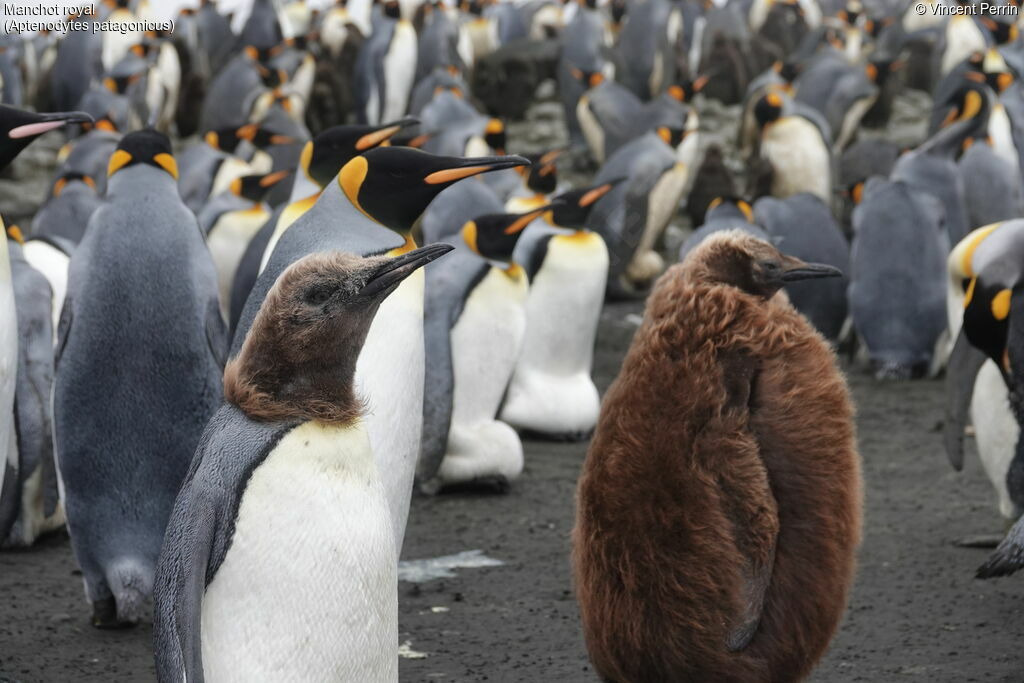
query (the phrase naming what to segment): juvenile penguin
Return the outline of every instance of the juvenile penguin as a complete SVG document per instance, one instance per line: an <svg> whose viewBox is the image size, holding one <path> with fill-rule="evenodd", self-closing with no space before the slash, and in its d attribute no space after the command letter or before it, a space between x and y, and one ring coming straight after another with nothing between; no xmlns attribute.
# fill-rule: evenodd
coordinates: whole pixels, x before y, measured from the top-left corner
<svg viewBox="0 0 1024 683"><path fill-rule="evenodd" d="M435 196L453 183L482 173L526 165L528 160L515 156L468 158L440 157L410 148L377 147L351 159L327 186L314 206L285 231L250 293L234 334L232 353L236 355L260 305L277 276L294 261L313 252L338 249L363 255L400 254L412 248L411 228ZM357 364L356 385L368 404L367 425L371 444L384 480L392 516L396 547L401 547L421 439L424 377L423 307L424 279L415 273L382 305L371 327Z"/></svg>
<svg viewBox="0 0 1024 683"><path fill-rule="evenodd" d="M226 367L224 392L227 403L218 410L203 433L188 477L176 500L159 560L155 590L154 638L158 679L163 682L219 680L397 681L397 548L393 540L387 496L363 418L366 409L355 386L356 362L379 304L413 271L451 250L449 245L433 245L393 258L327 252L308 255L286 268L265 299L239 353Z"/></svg>
<svg viewBox="0 0 1024 683"><path fill-rule="evenodd" d="M195 218L178 196L176 164L167 137L146 129L125 136L110 160L106 203L93 214L85 236L71 258L67 296L58 330L54 400L55 442L73 550L83 573L87 596L93 607L93 624L101 628L138 621L153 584L153 574L166 523L205 424L219 404L225 333L219 311L215 268Z"/></svg>
<svg viewBox="0 0 1024 683"><path fill-rule="evenodd" d="M426 355L422 445L416 474L420 490L430 494L456 484L492 485L504 490L523 469L523 446L515 430L496 416L519 354L527 324L525 306L529 284L524 268L514 261L513 250L524 229L549 207L542 207L524 214L488 214L467 222L460 232L464 246L442 262L426 269L425 300L425 347Z"/></svg>
<svg viewBox="0 0 1024 683"><path fill-rule="evenodd" d="M549 224L536 223L527 228L516 246L514 261L525 265L531 288L526 303L526 328L523 345L501 409L501 419L519 429L554 438L580 439L588 436L596 423L599 407L599 395L591 377L594 345L607 282L609 259L607 247L600 235L587 229L590 211L599 199L612 190L616 183L605 183L560 195L554 199Z"/></svg>
<svg viewBox="0 0 1024 683"><path fill-rule="evenodd" d="M789 681L803 679L823 654L841 618L852 581L861 525L861 476L854 435L853 408L843 376L825 342L777 291L790 281L839 275L837 269L785 256L769 244L740 232L722 232L711 236L658 281L620 373L607 392L579 483L573 545L575 584L588 651L598 676L612 681Z"/></svg>

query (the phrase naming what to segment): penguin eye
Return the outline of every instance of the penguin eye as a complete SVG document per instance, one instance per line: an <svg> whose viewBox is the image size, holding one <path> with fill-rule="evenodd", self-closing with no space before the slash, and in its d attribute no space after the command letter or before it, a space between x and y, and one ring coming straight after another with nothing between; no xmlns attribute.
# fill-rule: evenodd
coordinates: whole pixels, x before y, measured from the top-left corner
<svg viewBox="0 0 1024 683"><path fill-rule="evenodd" d="M760 265L763 270L768 273L775 273L779 271L781 267L779 263L770 260L768 261L762 261Z"/></svg>
<svg viewBox="0 0 1024 683"><path fill-rule="evenodd" d="M306 292L304 298L307 303L314 306L322 305L330 299L333 291L329 288L320 286L312 288Z"/></svg>

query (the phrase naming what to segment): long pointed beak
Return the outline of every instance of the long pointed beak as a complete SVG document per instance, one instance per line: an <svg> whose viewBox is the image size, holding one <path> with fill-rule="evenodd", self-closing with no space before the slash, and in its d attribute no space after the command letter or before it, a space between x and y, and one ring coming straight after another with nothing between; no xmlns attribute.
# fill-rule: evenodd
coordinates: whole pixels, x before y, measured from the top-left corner
<svg viewBox="0 0 1024 683"><path fill-rule="evenodd" d="M377 127L374 131L363 136L358 140L355 146L358 151L363 151L382 144L403 129L420 123L419 119L412 117L406 117L396 121L383 124Z"/></svg>
<svg viewBox="0 0 1024 683"><path fill-rule="evenodd" d="M94 123L93 117L85 112L76 111L72 112L64 112L39 114L36 122L16 127L7 132L10 139L18 139L37 136L70 123Z"/></svg>
<svg viewBox="0 0 1024 683"><path fill-rule="evenodd" d="M784 271L782 277L783 282L791 282L810 279L833 277L841 277L843 273L838 268L825 264L798 262Z"/></svg>
<svg viewBox="0 0 1024 683"><path fill-rule="evenodd" d="M360 291L359 295L365 297L374 297L388 294L416 270L441 257L454 249L451 245L438 243L425 246L389 260L378 267Z"/></svg>
<svg viewBox="0 0 1024 683"><path fill-rule="evenodd" d="M480 174L517 167L527 167L532 164L528 159L515 155L504 155L502 156L480 157L460 159L449 168L433 172L424 178L424 182L431 185L436 184L449 183Z"/></svg>

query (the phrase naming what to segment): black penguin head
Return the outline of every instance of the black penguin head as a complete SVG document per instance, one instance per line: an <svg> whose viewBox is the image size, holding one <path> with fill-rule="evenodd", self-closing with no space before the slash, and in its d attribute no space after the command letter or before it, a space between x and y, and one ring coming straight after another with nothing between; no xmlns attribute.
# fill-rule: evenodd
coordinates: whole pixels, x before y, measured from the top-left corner
<svg viewBox="0 0 1024 683"><path fill-rule="evenodd" d="M757 101L754 108L754 115L760 126L765 126L779 119L782 114L783 106L783 101L781 96L777 93L768 93Z"/></svg>
<svg viewBox="0 0 1024 683"><path fill-rule="evenodd" d="M609 182L594 186L570 190L560 194L552 199L551 212L551 222L555 225L561 227L580 230L586 227L591 211L598 200L609 192L626 178L620 178Z"/></svg>
<svg viewBox="0 0 1024 683"><path fill-rule="evenodd" d="M459 180L488 172L528 165L529 160L515 155L472 158L438 156L414 149L402 147L378 147L350 160L338 173L338 184L347 198L368 217L402 234L407 234L431 201L442 191Z"/></svg>
<svg viewBox="0 0 1024 683"><path fill-rule="evenodd" d="M82 182L94 191L96 190L95 180L88 175L78 172L65 172L58 177L54 183L51 193L53 197L58 197L71 182Z"/></svg>
<svg viewBox="0 0 1024 683"><path fill-rule="evenodd" d="M807 263L797 258L782 254L775 246L739 230L727 230L709 236L684 260L685 266L696 278L711 284L720 284L736 287L747 293L768 299L787 283L808 279L841 276L841 271L831 265Z"/></svg>
<svg viewBox="0 0 1024 683"><path fill-rule="evenodd" d="M507 137L505 125L500 119L492 118L487 122L484 132L484 140L487 145L498 154L504 154L507 143Z"/></svg>
<svg viewBox="0 0 1024 683"><path fill-rule="evenodd" d="M462 228L461 233L464 241L471 250L487 259L510 264L515 246L523 230L534 220L546 212L550 207L544 206L523 214L489 214L480 216L466 223Z"/></svg>
<svg viewBox="0 0 1024 683"><path fill-rule="evenodd" d="M955 123L975 121L979 126L987 121L989 110L988 88L985 84L983 74L973 73L972 77L959 87L949 101L950 108L940 127L945 127Z"/></svg>
<svg viewBox="0 0 1024 683"><path fill-rule="evenodd" d="M556 162L565 150L557 149L537 155L531 155L527 157L531 163L529 168L525 170L525 183L528 189L539 194L549 194L556 189L558 180Z"/></svg>
<svg viewBox="0 0 1024 683"><path fill-rule="evenodd" d="M483 3L479 0L464 0L459 4L460 10L472 16L476 16L477 17L482 16L484 8Z"/></svg>
<svg viewBox="0 0 1024 683"><path fill-rule="evenodd" d="M152 129L146 129L130 133L124 136L111 156L108 166L108 177L111 177L123 168L141 164L159 168L165 171L177 181L178 177L177 163L173 155L169 139L164 134Z"/></svg>
<svg viewBox="0 0 1024 683"><path fill-rule="evenodd" d="M597 9L597 0L578 0L580 6L587 9Z"/></svg>
<svg viewBox="0 0 1024 683"><path fill-rule="evenodd" d="M388 18L397 19L401 19L401 10L399 2L396 0L386 0L383 4L382 9L383 15Z"/></svg>
<svg viewBox="0 0 1024 683"><path fill-rule="evenodd" d="M626 0L611 0L609 4L611 17L613 24L617 26L621 24L627 13L628 7Z"/></svg>
<svg viewBox="0 0 1024 683"><path fill-rule="evenodd" d="M1004 283L992 281L983 274L965 281L965 290L963 324L963 331L972 345L982 351L1007 373L1006 353L1009 329L1009 320L1013 290Z"/></svg>
<svg viewBox="0 0 1024 683"><path fill-rule="evenodd" d="M356 362L372 321L381 302L412 272L452 250L450 245L434 244L394 257L362 257L338 251L314 253L294 263L279 276L265 298L237 357L225 368L225 397L253 419L272 421L313 420L342 424L358 419L362 407L353 389Z"/></svg>
<svg viewBox="0 0 1024 683"><path fill-rule="evenodd" d="M800 74L802 67L798 62L778 61L773 64L772 68L782 79L786 84L792 84Z"/></svg>
<svg viewBox="0 0 1024 683"><path fill-rule="evenodd" d="M997 45L1015 42L1019 34L1015 21L997 21L989 17L982 17L981 22L989 31Z"/></svg>
<svg viewBox="0 0 1024 683"><path fill-rule="evenodd" d="M602 84L606 79L602 71L584 71L574 66L570 66L570 72L573 77L582 84L585 89L593 88Z"/></svg>
<svg viewBox="0 0 1024 683"><path fill-rule="evenodd" d="M255 202L262 202L276 184L290 176L291 170L282 170L263 175L259 174L242 176L232 181L229 187L230 191L237 196Z"/></svg>
<svg viewBox="0 0 1024 683"><path fill-rule="evenodd" d="M322 187L326 186L349 160L361 153L387 143L399 131L418 122L416 118L405 118L400 120L375 126L347 125L334 126L321 132L306 144L300 158L300 166L310 179Z"/></svg>
<svg viewBox="0 0 1024 683"><path fill-rule="evenodd" d="M683 128L672 127L668 126L661 126L656 129L657 135L668 145L673 148L677 147L687 135L691 132Z"/></svg>
<svg viewBox="0 0 1024 683"><path fill-rule="evenodd" d="M869 80L880 86L884 85L890 75L903 67L903 62L899 60L875 60L868 63L865 68L865 73Z"/></svg>
<svg viewBox="0 0 1024 683"><path fill-rule="evenodd" d="M721 215L725 216L740 217L748 223L752 224L755 222L752 208L746 200L736 196L722 196L714 199L709 203L705 215L705 223Z"/></svg>
<svg viewBox="0 0 1024 683"><path fill-rule="evenodd" d="M88 113L80 112L39 113L27 111L0 104L0 156L0 169L5 168L26 147L35 139L45 133L71 123L93 123L93 118Z"/></svg>
<svg viewBox="0 0 1024 683"><path fill-rule="evenodd" d="M703 75L693 80L685 80L669 87L666 92L673 98L682 103L687 103L706 86L710 78L708 75Z"/></svg>

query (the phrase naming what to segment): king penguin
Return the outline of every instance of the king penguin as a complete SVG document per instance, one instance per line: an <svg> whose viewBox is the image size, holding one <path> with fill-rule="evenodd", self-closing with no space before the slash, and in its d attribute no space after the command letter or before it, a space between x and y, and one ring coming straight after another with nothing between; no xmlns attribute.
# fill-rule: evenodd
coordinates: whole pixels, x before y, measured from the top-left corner
<svg viewBox="0 0 1024 683"><path fill-rule="evenodd" d="M607 281L609 261L608 250L601 236L587 229L588 214L598 200L612 190L616 183L610 182L558 195L554 200L549 224L536 222L525 230L516 247L514 261L525 265L531 284L526 306L527 325L523 345L501 409L501 419L518 429L549 437L575 440L587 437L596 423L599 407L599 395L591 377L594 344Z"/></svg>
<svg viewBox="0 0 1024 683"><path fill-rule="evenodd" d="M270 218L271 210L265 202L267 196L277 184L289 176L292 172L285 170L263 175L250 175L235 179L231 184L228 191L212 199L197 216L200 228L205 236L217 270L220 305L223 318L228 320L231 289L240 261L252 238Z"/></svg>
<svg viewBox="0 0 1024 683"><path fill-rule="evenodd" d="M17 476L5 481L11 489L0 494L0 540L11 546L29 547L38 536L62 526L64 519L59 500L53 454L50 396L53 379L53 354L52 301L51 290L46 278L26 261L23 252L23 238L17 226L8 227L10 263L17 311L18 355L17 383L15 397L15 419L17 439Z"/></svg>
<svg viewBox="0 0 1024 683"><path fill-rule="evenodd" d="M178 196L176 164L167 138L151 129L125 135L110 160L106 202L92 217L85 236L71 258L67 296L58 329L54 399L55 443L73 549L82 572L96 627L109 627L138 621L153 584L153 574L167 519L205 424L219 404L225 332L219 310L215 269L195 218Z"/></svg>
<svg viewBox="0 0 1024 683"><path fill-rule="evenodd" d="M861 528L862 486L850 394L833 352L804 318L776 293L788 282L839 275L832 266L805 263L744 232L729 231L713 234L657 282L619 374L605 395L600 418L580 477L573 543L574 580L587 649L596 672L605 681L803 681L825 651L840 622L852 583Z"/></svg>
<svg viewBox="0 0 1024 683"><path fill-rule="evenodd" d="M1011 220L979 228L968 234L949 254L948 269L947 311L950 335L954 342L948 363L946 382L947 404L944 434L946 452L955 470L962 470L964 431L969 417L974 427L977 450L984 470L997 494L997 504L1002 518L1008 523L1019 517L1024 507L1024 491L1011 491L1007 480L1015 457L1020 430L1011 408L1009 388L1004 378L1009 375L1003 356L1008 333L1007 306L1012 286L1020 275L1020 259L1024 251L1024 220Z"/></svg>
<svg viewBox="0 0 1024 683"><path fill-rule="evenodd" d="M760 156L770 164L772 171L771 192L773 196L784 198L802 192L810 192L830 206L832 197L832 159L829 138L815 123L796 112L784 114L784 101L778 93L769 93L760 99L754 107L755 116L761 127Z"/></svg>
<svg viewBox="0 0 1024 683"><path fill-rule="evenodd" d="M5 233L0 240L0 448L5 457L0 467L0 499L6 498L4 486L8 476L17 477L17 441L14 409L19 348L18 343L18 322L16 313L14 287L6 237ZM92 122L92 117L80 112L69 112L42 114L22 110L0 104L0 171L8 167L21 151L40 135L70 123Z"/></svg>
<svg viewBox="0 0 1024 683"><path fill-rule="evenodd" d="M459 249L443 262L426 269L425 326L426 361L422 443L417 478L421 492L435 493L445 487L462 484L491 485L503 491L523 471L523 444L513 428L496 417L521 349L527 323L525 306L529 284L525 271L513 258L514 247L525 227L549 208L544 206L523 214L490 214L476 217L461 228L461 241L469 249Z"/></svg>
<svg viewBox="0 0 1024 683"><path fill-rule="evenodd" d="M358 120L364 123L374 124L400 118L407 110L416 72L418 45L417 34L410 20L404 15L399 0L388 0L382 4L383 19L375 23L374 31L363 46L355 66L355 87Z"/></svg>
<svg viewBox="0 0 1024 683"><path fill-rule="evenodd" d="M214 680L337 680L385 683L398 681L397 547L394 543L384 477L373 451L355 379L357 359L379 305L412 272L451 249L448 245L433 245L396 257L362 258L342 252L314 253L295 262L275 280L236 358L228 364L225 375L225 403L203 432L190 473L177 499L160 556L155 589L154 639L158 678L162 682Z"/></svg>
<svg viewBox="0 0 1024 683"><path fill-rule="evenodd" d="M312 252L336 249L364 255L399 254L412 248L411 228L439 192L456 182L485 172L526 165L528 160L515 156L468 158L439 157L411 148L377 147L351 159L321 194L315 205L285 231L249 295L234 334L232 355L237 354L259 307L277 276L292 262ZM396 546L401 549L421 438L424 378L423 313L424 277L414 273L380 307L357 363L356 386L367 402L367 430L385 484Z"/></svg>

